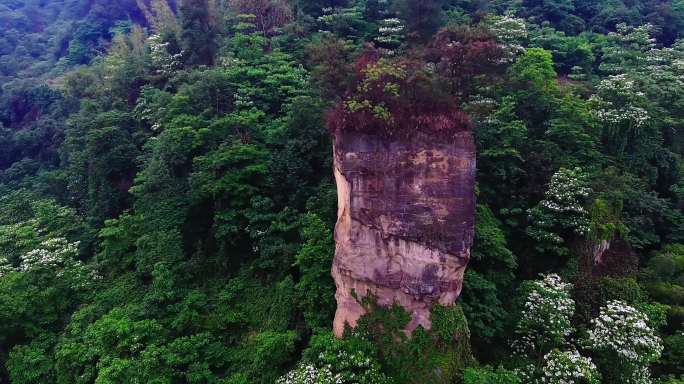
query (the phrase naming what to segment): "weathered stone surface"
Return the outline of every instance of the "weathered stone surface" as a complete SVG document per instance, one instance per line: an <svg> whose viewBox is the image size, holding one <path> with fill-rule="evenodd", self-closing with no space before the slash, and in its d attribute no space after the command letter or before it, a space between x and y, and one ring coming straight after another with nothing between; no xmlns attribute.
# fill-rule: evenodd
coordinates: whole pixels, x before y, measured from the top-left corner
<svg viewBox="0 0 684 384"><path fill-rule="evenodd" d="M594 263L592 269L593 276L608 277L625 277L632 276L638 272L639 259L637 254L631 247L628 242L620 238L616 238L609 241L605 240L601 241L595 249L594 256Z"/></svg>
<svg viewBox="0 0 684 384"><path fill-rule="evenodd" d="M606 240L601 240L592 243L593 247L592 251L593 255L593 261L594 265L599 265L603 264L605 254L610 248L610 241Z"/></svg>
<svg viewBox="0 0 684 384"><path fill-rule="evenodd" d="M351 292L355 291L358 298L373 293L381 306L397 302L413 315L407 331L413 331L419 324L430 329L430 309L434 304L451 305L460 294L464 271L470 256L474 227L475 148L471 131L466 129L447 138L420 133L412 135L410 139L396 139L353 131L338 131L334 133L334 170L338 192L338 219L335 231L336 249L332 272L337 288L336 298L338 306L334 322L334 333L341 336L346 322L353 327L365 311Z"/></svg>

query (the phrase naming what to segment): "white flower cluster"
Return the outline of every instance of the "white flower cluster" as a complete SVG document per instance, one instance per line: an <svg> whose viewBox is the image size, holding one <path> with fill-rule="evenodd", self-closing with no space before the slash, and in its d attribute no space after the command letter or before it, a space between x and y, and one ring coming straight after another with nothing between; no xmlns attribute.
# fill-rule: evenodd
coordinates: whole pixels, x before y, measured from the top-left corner
<svg viewBox="0 0 684 384"><path fill-rule="evenodd" d="M592 328L589 333L589 346L598 352L613 358L623 369L623 382L627 384L648 384L652 383L648 366L652 362L658 360L663 350L661 339L656 335L654 330L648 324L648 318L645 314L621 301L610 301L602 308L598 317L592 321Z"/></svg>
<svg viewBox="0 0 684 384"><path fill-rule="evenodd" d="M638 69L639 76L652 79L654 83L656 83L667 89L681 89L684 85L684 41L679 41L671 47L665 47L658 49L652 49L646 53L643 66Z"/></svg>
<svg viewBox="0 0 684 384"><path fill-rule="evenodd" d="M66 239L61 237L47 239L40 243L39 247L28 252L21 256L18 267L14 268L5 260L0 260L0 278L11 271L27 273L39 271L48 271L58 277L68 280L73 288L86 288L91 282L102 279L102 278L95 270L76 259L78 252L79 242L70 242Z"/></svg>
<svg viewBox="0 0 684 384"><path fill-rule="evenodd" d="M560 212L586 213L586 211L582 206L582 200L590 196L591 190L582 174L582 170L578 168L574 169L568 169L562 168L553 175L548 186L548 189L545 194L545 199L540 204L553 211Z"/></svg>
<svg viewBox="0 0 684 384"><path fill-rule="evenodd" d="M277 380L275 384L343 384L344 382L339 374L333 375L329 367L325 367L320 369L310 364L305 365L303 364L288 373Z"/></svg>
<svg viewBox="0 0 684 384"><path fill-rule="evenodd" d="M656 44L656 40L652 35L655 28L652 24L646 24L634 27L623 23L616 24L616 32L610 32L608 36L615 37L623 43L623 45L634 46L640 47L643 52L653 48Z"/></svg>
<svg viewBox="0 0 684 384"><path fill-rule="evenodd" d="M594 111L597 118L602 122L613 125L617 125L625 122L629 123L636 128L640 128L649 121L649 114L644 108L632 106L626 106L617 110L610 102L605 101L598 98L593 98L592 101L598 102L603 106Z"/></svg>
<svg viewBox="0 0 684 384"><path fill-rule="evenodd" d="M544 200L540 201L539 206L531 210L531 216L534 226L531 233L535 238L549 240L556 243L560 243L564 240L554 231L557 227L567 230L571 230L578 235L587 235L590 230L590 214L583 206L584 202L590 195L592 191L588 184L586 176L580 168L569 169L561 168L551 178Z"/></svg>
<svg viewBox="0 0 684 384"><path fill-rule="evenodd" d="M15 271L15 270L9 263L6 259L7 258L0 258L0 278L1 278L11 272Z"/></svg>
<svg viewBox="0 0 684 384"><path fill-rule="evenodd" d="M397 18L388 18L380 21L379 33L384 34L390 34L399 33L403 32L405 28L401 20Z"/></svg>
<svg viewBox="0 0 684 384"><path fill-rule="evenodd" d="M582 356L576 350L568 351L553 350L544 356L544 364L542 368L541 383L546 384L596 384L600 383L600 375L597 369L591 358Z"/></svg>
<svg viewBox="0 0 684 384"><path fill-rule="evenodd" d="M317 18L316 20L327 27L331 27L338 23L351 23L355 20L359 20L362 16L362 8L355 6L345 8L337 7L328 7L322 8L323 15Z"/></svg>
<svg viewBox="0 0 684 384"><path fill-rule="evenodd" d="M378 31L378 35L374 39L380 47L382 53L386 56L392 56L396 53L395 49L401 45L405 36L405 27L403 22L397 18L387 18L380 21Z"/></svg>
<svg viewBox="0 0 684 384"><path fill-rule="evenodd" d="M604 79L597 85L596 89L602 92L615 92L622 95L627 95L632 92L636 91L635 81L631 79L625 74L620 74L616 75L611 75Z"/></svg>
<svg viewBox="0 0 684 384"><path fill-rule="evenodd" d="M639 106L645 101L646 95L638 89L635 80L624 74L610 76L599 83L596 88L598 93L591 96L590 101L594 106L594 113L598 119L608 124L615 125L623 123L628 123L635 128L640 128L649 121L649 113L643 108Z"/></svg>
<svg viewBox="0 0 684 384"><path fill-rule="evenodd" d="M67 262L72 260L78 253L79 242L70 243L64 237L48 239L42 242L39 248L30 251L20 257L20 261L19 270L23 272L27 272L44 268L53 269L62 266Z"/></svg>
<svg viewBox="0 0 684 384"><path fill-rule="evenodd" d="M528 38L528 30L524 19L515 17L511 15L505 15L503 16L491 16L485 19L484 24L494 35L501 46L505 54L502 60L505 62L511 62L515 60L516 56L525 51L523 43Z"/></svg>
<svg viewBox="0 0 684 384"><path fill-rule="evenodd" d="M606 306L601 308L600 315L592 321L592 328L589 334L589 340L592 348L598 351L616 353L621 359L642 365L647 364L659 358L663 348L660 338L656 335L654 330L648 325L648 318L645 314L621 301L609 301Z"/></svg>
<svg viewBox="0 0 684 384"><path fill-rule="evenodd" d="M159 121L161 116L166 112L166 107L157 105L148 98L145 93L145 89L144 88L141 94L137 101L134 111L139 118L144 121L150 124L152 130L157 131L161 129L162 123Z"/></svg>
<svg viewBox="0 0 684 384"><path fill-rule="evenodd" d="M515 332L519 335L519 339L513 342L512 346L515 352L522 354L532 351L537 351L542 346L559 346L563 345L572 332L571 318L575 308L575 303L571 296L572 284L566 283L556 274L542 275L542 280L532 281L532 290L527 296L522 315L517 325Z"/></svg>
<svg viewBox="0 0 684 384"><path fill-rule="evenodd" d="M521 383L534 383L538 380L535 379L537 369L534 364L527 364L520 367L515 368L513 371L515 375L519 378Z"/></svg>
<svg viewBox="0 0 684 384"><path fill-rule="evenodd" d="M147 42L150 48L150 54L153 66L155 67L158 74L168 75L174 72L182 66L182 53L172 54L168 52L169 42L162 42L161 36L155 34L150 36L147 40Z"/></svg>
<svg viewBox="0 0 684 384"><path fill-rule="evenodd" d="M369 372L369 370L372 370L373 366L371 359L362 352L360 351L356 351L352 353L348 353L347 351L342 350L338 351L336 359L337 363L336 369L343 371L347 370L352 371ZM321 359L325 356L319 356ZM352 376L351 379L355 379Z"/></svg>
<svg viewBox="0 0 684 384"><path fill-rule="evenodd" d="M634 27L621 23L616 26L616 32L609 33L608 38L612 43L603 48L603 61L598 68L605 72L616 74L625 72L626 68L635 64L639 59L639 55L635 56L634 52L645 53L654 48L656 40L652 36L654 29L652 25L648 24Z"/></svg>

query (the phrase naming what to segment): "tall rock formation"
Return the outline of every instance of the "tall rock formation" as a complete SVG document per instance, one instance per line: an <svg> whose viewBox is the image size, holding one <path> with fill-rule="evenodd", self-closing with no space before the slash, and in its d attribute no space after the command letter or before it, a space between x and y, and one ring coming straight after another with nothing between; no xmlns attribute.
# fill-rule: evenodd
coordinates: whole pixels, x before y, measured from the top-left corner
<svg viewBox="0 0 684 384"><path fill-rule="evenodd" d="M434 304L451 305L460 294L464 271L469 260L474 230L475 147L468 118L446 99L433 97L429 84L419 81L423 68L407 64L371 60L361 71L363 77L355 91L330 114L328 123L334 143L334 171L338 193L338 219L335 230L336 247L332 273L336 283L337 310L334 322L334 333L341 337L346 323L353 327L365 311L359 300L372 293L380 305L387 306L398 303L412 315L407 331L411 332L419 325L430 329L430 310Z"/></svg>

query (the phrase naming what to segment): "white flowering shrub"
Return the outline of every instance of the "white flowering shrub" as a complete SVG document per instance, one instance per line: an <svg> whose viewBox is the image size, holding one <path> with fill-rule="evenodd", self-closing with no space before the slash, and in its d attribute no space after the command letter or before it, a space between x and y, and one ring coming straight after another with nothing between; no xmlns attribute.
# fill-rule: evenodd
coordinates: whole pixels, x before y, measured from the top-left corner
<svg viewBox="0 0 684 384"><path fill-rule="evenodd" d="M0 278L11 272L15 271L15 270L11 265L6 259L7 258L0 257Z"/></svg>
<svg viewBox="0 0 684 384"><path fill-rule="evenodd" d="M543 355L546 351L565 345L573 330L571 321L575 308L575 303L571 296L572 284L566 283L556 274L543 275L541 280L526 282L526 287L529 291L525 301L521 316L515 330L518 337L512 344L514 351L519 354L534 354Z"/></svg>
<svg viewBox="0 0 684 384"><path fill-rule="evenodd" d="M170 94L152 87L144 86L142 88L134 109L134 112L137 118L148 123L153 131L157 131L162 128L162 124L168 111L167 107L170 102Z"/></svg>
<svg viewBox="0 0 684 384"><path fill-rule="evenodd" d="M654 83L658 84L660 89L681 89L684 85L684 41L680 40L670 47L665 47L658 49L652 49L646 52L642 67L638 68L639 75L651 79Z"/></svg>
<svg viewBox="0 0 684 384"><path fill-rule="evenodd" d="M564 242L562 235L570 233L582 236L589 234L591 221L590 214L584 206L592 191L588 182L588 177L580 168L568 169L562 168L552 176L544 198L537 206L530 211L530 217L532 224L528 229L528 233L536 240L559 244Z"/></svg>
<svg viewBox="0 0 684 384"><path fill-rule="evenodd" d="M87 288L93 282L102 278L94 269L77 260L79 242L70 242L66 239L61 237L47 239L41 242L37 248L31 250L20 256L19 265L15 268L5 259L0 260L0 278L10 272L20 272L24 273L41 272L46 272L69 282L72 288L77 289Z"/></svg>
<svg viewBox="0 0 684 384"><path fill-rule="evenodd" d="M520 379L521 383L534 383L538 381L537 376L537 367L533 364L526 364L514 369L513 371L516 377Z"/></svg>
<svg viewBox="0 0 684 384"><path fill-rule="evenodd" d="M634 27L621 23L616 25L616 31L608 34L610 44L606 44L603 49L603 57L602 62L598 68L602 71L611 74L618 74L625 73L627 69L637 64L642 54L651 50L655 47L656 40L653 36L654 27L649 24Z"/></svg>
<svg viewBox="0 0 684 384"><path fill-rule="evenodd" d="M53 269L60 267L73 262L78 253L79 242L70 243L64 238L52 238L46 240L41 243L39 248L32 250L21 256L20 260L19 270L23 272L28 272L44 268Z"/></svg>
<svg viewBox="0 0 684 384"><path fill-rule="evenodd" d="M598 317L592 321L592 327L588 336L588 343L589 347L599 353L606 361L607 366L619 367L616 371L623 383L632 384L651 383L648 367L649 364L658 360L663 349L661 339L656 335L655 330L648 325L648 318L645 314L621 301L610 301L602 308Z"/></svg>
<svg viewBox="0 0 684 384"><path fill-rule="evenodd" d="M319 354L318 361L326 367L330 367L336 375L335 376L340 378L345 383L374 384L384 384L388 383L388 379L380 372L380 368L377 362L369 357L362 351L350 351L342 349L337 351L328 350Z"/></svg>
<svg viewBox="0 0 684 384"><path fill-rule="evenodd" d="M323 15L320 16L316 19L321 27L321 31L326 31L336 33L344 33L344 32L353 34L357 32L363 21L363 14L364 8L360 5L356 5L349 7L326 7L322 8Z"/></svg>
<svg viewBox="0 0 684 384"><path fill-rule="evenodd" d="M642 107L648 100L644 92L640 91L634 79L625 74L612 75L600 82L596 87L597 93L590 98L594 113L600 121L609 126L617 126L625 124L629 127L635 130L646 124L649 120L649 115L647 110Z"/></svg>
<svg viewBox="0 0 684 384"><path fill-rule="evenodd" d="M167 75L171 75L177 70L182 67L182 53L172 54L168 51L169 43L167 42L163 42L161 36L155 34L150 36L147 40L147 43L150 49L150 55L153 66L158 74Z"/></svg>
<svg viewBox="0 0 684 384"><path fill-rule="evenodd" d="M589 340L592 348L598 351L606 351L613 352L626 360L641 363L651 363L659 358L663 348L660 339L648 324L648 319L645 314L621 301L610 301L602 308L599 316L592 321L592 328L589 334Z"/></svg>
<svg viewBox="0 0 684 384"><path fill-rule="evenodd" d="M295 369L289 372L277 380L276 384L340 384L345 383L339 374L333 375L329 367L325 367L320 369L310 364L301 364Z"/></svg>
<svg viewBox="0 0 684 384"><path fill-rule="evenodd" d="M582 356L575 350L567 351L553 350L544 356L540 382L544 384L600 384L600 375L595 365L589 357Z"/></svg>
<svg viewBox="0 0 684 384"><path fill-rule="evenodd" d="M482 24L494 35L504 52L503 59L506 62L513 62L517 56L525 51L524 43L528 36L528 30L524 19L515 17L511 15L504 15L502 16L495 15L487 17Z"/></svg>
<svg viewBox="0 0 684 384"><path fill-rule="evenodd" d="M374 345L355 332L352 336L342 339L338 339L331 333L325 333L314 335L308 349L304 352L303 364L309 365L322 372L326 370L330 371L334 379L342 383L367 384L390 384L391 380L381 372L381 366L375 355Z"/></svg>
<svg viewBox="0 0 684 384"><path fill-rule="evenodd" d="M394 50L401 45L404 40L406 28L401 20L397 18L387 18L379 21L378 35L375 39L376 43L381 47L386 55L391 55L395 53Z"/></svg>

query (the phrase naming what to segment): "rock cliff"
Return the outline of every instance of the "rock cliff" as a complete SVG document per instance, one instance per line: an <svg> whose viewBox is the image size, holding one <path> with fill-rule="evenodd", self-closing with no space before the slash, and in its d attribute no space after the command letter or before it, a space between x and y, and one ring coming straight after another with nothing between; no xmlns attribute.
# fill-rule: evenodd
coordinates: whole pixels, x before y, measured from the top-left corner
<svg viewBox="0 0 684 384"><path fill-rule="evenodd" d="M334 152L334 171L338 192L338 219L335 230L336 247L332 273L336 283L337 310L334 322L334 333L340 337L347 322L353 328L364 310L357 300L372 293L382 306L397 302L413 316L406 330L411 332L419 325L430 329L430 311L433 304L451 305L460 294L464 271L469 260L474 230L475 147L470 129L461 129L448 135L434 135L429 122L425 126L417 125L417 131L407 137L391 138L386 135L350 130L333 130Z"/></svg>

